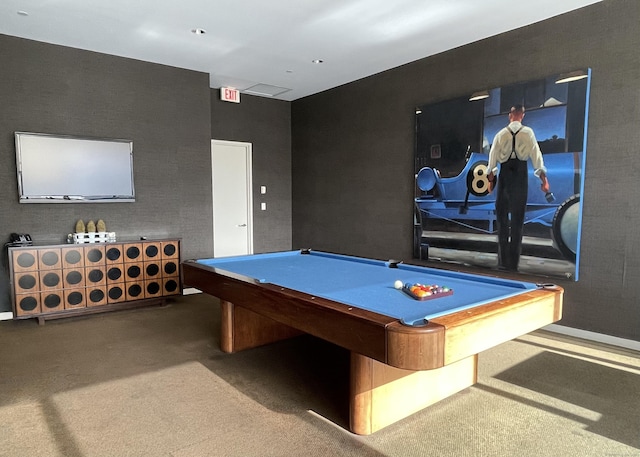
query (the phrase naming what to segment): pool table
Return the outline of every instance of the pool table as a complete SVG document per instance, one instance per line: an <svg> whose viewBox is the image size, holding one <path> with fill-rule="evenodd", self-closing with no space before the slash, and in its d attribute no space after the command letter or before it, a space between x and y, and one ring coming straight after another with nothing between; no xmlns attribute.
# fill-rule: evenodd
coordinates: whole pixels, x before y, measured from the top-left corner
<svg viewBox="0 0 640 457"><path fill-rule="evenodd" d="M183 262L184 284L221 299L221 347L224 352L231 353L306 333L351 350L350 397L350 430L358 434L370 434L472 385L477 381L477 353L559 320L562 314L563 288L550 284L538 284L495 277L417 266L394 261L382 261L309 250L301 250L232 257L188 260ZM404 285L420 284L447 287L452 293L419 299L394 284L399 281Z"/></svg>

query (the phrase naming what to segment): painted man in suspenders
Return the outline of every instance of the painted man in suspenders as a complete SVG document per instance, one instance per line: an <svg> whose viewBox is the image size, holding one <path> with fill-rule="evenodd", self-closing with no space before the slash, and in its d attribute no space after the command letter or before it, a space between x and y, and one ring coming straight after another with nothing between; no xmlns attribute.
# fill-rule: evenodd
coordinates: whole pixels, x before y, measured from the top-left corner
<svg viewBox="0 0 640 457"><path fill-rule="evenodd" d="M490 192L495 187L498 170L498 164L500 170L497 185L496 209L498 236L498 268L517 272L521 249L524 219L527 201L528 181L527 161L531 160L534 170L534 174L542 181L541 190L549 194L549 185L546 175L546 170L541 152L533 130L521 123L525 113L523 105L516 105L510 109L509 118L510 124L498 132L495 137L489 155L488 165L489 175L489 186Z"/></svg>

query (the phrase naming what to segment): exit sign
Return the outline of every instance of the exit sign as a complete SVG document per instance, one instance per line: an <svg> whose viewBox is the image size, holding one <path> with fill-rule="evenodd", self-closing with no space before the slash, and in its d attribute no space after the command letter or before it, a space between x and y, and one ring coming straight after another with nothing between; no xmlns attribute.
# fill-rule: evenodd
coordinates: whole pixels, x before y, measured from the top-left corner
<svg viewBox="0 0 640 457"><path fill-rule="evenodd" d="M221 100L230 102L239 103L240 103L240 94L239 90L233 88L223 87L220 90L220 92Z"/></svg>

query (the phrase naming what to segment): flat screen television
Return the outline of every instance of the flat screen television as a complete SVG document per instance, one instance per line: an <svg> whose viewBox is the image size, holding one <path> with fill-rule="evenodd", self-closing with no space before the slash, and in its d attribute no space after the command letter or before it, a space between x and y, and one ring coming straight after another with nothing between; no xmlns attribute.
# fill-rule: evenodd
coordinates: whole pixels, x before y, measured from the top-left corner
<svg viewBox="0 0 640 457"><path fill-rule="evenodd" d="M20 203L86 203L109 202L135 202L133 174L133 141L118 139L105 139L23 132L15 132L17 176Z"/></svg>

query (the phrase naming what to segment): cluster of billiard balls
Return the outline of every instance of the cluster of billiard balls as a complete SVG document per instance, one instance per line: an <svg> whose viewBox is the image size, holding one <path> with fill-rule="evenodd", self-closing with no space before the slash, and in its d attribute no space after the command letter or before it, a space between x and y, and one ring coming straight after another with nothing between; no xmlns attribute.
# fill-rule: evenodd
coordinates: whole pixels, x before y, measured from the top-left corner
<svg viewBox="0 0 640 457"><path fill-rule="evenodd" d="M395 289L402 290L407 290L417 297L421 298L430 296L442 293L450 292L450 288L436 285L425 285L417 283L413 284L409 283L404 283L400 280L396 280L394 284Z"/></svg>

